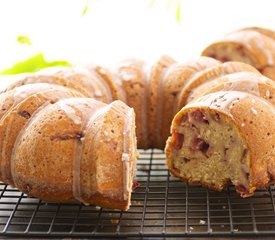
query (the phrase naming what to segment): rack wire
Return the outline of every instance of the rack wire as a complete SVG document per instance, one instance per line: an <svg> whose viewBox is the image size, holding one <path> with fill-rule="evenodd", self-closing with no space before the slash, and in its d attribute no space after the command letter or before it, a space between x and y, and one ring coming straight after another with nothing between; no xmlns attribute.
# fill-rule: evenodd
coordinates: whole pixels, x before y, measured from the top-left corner
<svg viewBox="0 0 275 240"><path fill-rule="evenodd" d="M171 176L165 165L163 152L158 150L140 151L140 159L138 160L136 181L140 184L132 195L132 205L128 211L113 210L91 206L84 206L78 203L50 203L34 198L29 198L24 194L13 188L2 183L0 185L0 236L11 237L67 237L72 238L87 237L106 238L111 237L115 238L132 237L210 237L221 236L225 237L242 236L275 236L275 211L274 196L275 190L273 186L265 190L258 190L252 198L241 199L232 186L228 186L223 192L215 192L199 186L186 184Z"/></svg>

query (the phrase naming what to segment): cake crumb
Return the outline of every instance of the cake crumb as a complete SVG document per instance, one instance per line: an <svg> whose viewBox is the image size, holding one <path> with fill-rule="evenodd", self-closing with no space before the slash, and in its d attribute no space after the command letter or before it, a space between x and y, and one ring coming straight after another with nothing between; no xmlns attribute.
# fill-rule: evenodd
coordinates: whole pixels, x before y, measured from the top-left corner
<svg viewBox="0 0 275 240"><path fill-rule="evenodd" d="M139 201L135 201L135 200L131 203L134 203L131 205L141 205L141 202Z"/></svg>
<svg viewBox="0 0 275 240"><path fill-rule="evenodd" d="M253 114L257 115L258 114L257 110L252 107L251 110Z"/></svg>
<svg viewBox="0 0 275 240"><path fill-rule="evenodd" d="M201 224L205 224L207 222L204 220L200 220L199 224L200 223Z"/></svg>

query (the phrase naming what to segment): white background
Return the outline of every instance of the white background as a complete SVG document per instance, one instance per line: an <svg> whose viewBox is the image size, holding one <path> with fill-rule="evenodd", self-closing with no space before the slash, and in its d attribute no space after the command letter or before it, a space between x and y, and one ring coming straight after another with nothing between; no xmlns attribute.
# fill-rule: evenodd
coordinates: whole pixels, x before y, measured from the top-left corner
<svg viewBox="0 0 275 240"><path fill-rule="evenodd" d="M195 59L210 42L219 38L230 31L247 26L261 26L275 29L275 0L182 0L181 9L181 24L176 21L175 12L177 0L174 0L174 5L167 10L167 0L155 0L155 4L150 8L148 0L90 0L89 8L87 14L82 18L81 13L86 4L87 0L1 0L0 5L0 70L9 67L15 62L26 58L38 51L42 51L49 60L63 59L76 63L84 63L93 62L101 64L110 64L128 57L137 57L152 62L165 53L170 55L179 61ZM16 35L28 35L32 41L34 47L23 46L16 43Z"/></svg>

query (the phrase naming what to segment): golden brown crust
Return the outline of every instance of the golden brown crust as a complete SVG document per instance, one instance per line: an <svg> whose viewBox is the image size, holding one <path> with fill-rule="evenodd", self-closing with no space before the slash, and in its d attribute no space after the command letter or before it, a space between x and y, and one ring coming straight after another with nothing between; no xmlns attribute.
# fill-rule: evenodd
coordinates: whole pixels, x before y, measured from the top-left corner
<svg viewBox="0 0 275 240"><path fill-rule="evenodd" d="M147 115L147 111L148 101L147 103L148 95L148 82L147 75L145 71L148 70L148 66L144 61L137 59L128 59L119 63L114 71L119 77L121 81L123 89L125 90L126 98L127 105L135 109L136 117L136 125L137 143L139 148L148 149L148 137L147 126L148 122Z"/></svg>
<svg viewBox="0 0 275 240"><path fill-rule="evenodd" d="M23 191L26 184L28 184L30 189L29 194L33 195L32 189L38 191L40 185L42 189L47 187L52 188L52 192L57 191L53 194L56 199L62 199L64 194L69 195L67 192L68 189L72 190L73 168L74 157L78 154L79 147L81 143L80 139L83 135L84 125L88 118L78 109L84 106L78 102L78 107L67 104L67 99L56 104L51 104L41 109L38 114L34 115L33 117L22 133L17 139L14 150L12 160L12 175L16 186ZM27 175L30 175L26 183L18 181ZM70 198L73 198L72 191L70 191ZM34 186L30 185L33 182ZM41 148L43 146L43 152Z"/></svg>
<svg viewBox="0 0 275 240"><path fill-rule="evenodd" d="M107 103L111 101L111 96L108 95L108 91L97 76L88 71L87 69L79 67L72 67L68 68L48 68L34 74L30 75L13 83L8 86L6 90L11 90L19 86L25 85L33 83L45 83L54 84L62 86L71 88L78 91L86 97L90 97L103 102Z"/></svg>
<svg viewBox="0 0 275 240"><path fill-rule="evenodd" d="M208 46L202 53L202 55L216 58L224 62L227 61L239 61L247 63L253 66L268 77L273 78L274 76L275 68L274 64L275 62L275 44L274 39L267 35L267 33L263 34L261 30L252 29L248 28L232 32L227 35L221 40L214 43Z"/></svg>
<svg viewBox="0 0 275 240"><path fill-rule="evenodd" d="M82 184L96 184L85 194L93 194L87 199L83 199L83 203L90 204L102 202L102 206L111 207L121 207L121 209L128 209L129 205L131 190L128 185L132 182L133 175L129 176L122 173L133 171L134 163L129 163L129 161L135 161L134 148L130 150L127 162L129 168L124 170L125 161L123 161L122 156L124 149L121 145L125 142L130 141L129 138L135 136L130 133L134 131L134 119L131 123L131 127L129 135L124 134L124 121L129 117L133 119L133 112L128 112L129 108L121 102L115 102L108 106L91 99L66 99L42 108L38 114L34 115L23 132L18 136L13 153L11 165L13 179L16 187L32 196L55 201L65 201L76 198L82 200ZM91 171L85 168L86 174L79 175L82 165L81 151L85 155L86 151L82 144L90 146L94 157L89 159L92 167L94 163L96 168ZM101 117L98 127L92 135L96 137L96 141L92 139L85 139L85 130L89 120L91 128L96 122ZM89 174L93 174L95 178L95 182L86 182L92 178ZM109 165L118 167L115 172L113 167ZM109 124L111 120L113 125ZM124 113L121 109L125 109Z"/></svg>
<svg viewBox="0 0 275 240"><path fill-rule="evenodd" d="M149 148L153 148L157 146L157 142L160 137L159 133L160 131L160 126L157 126L157 119L158 117L162 117L158 112L157 106L163 103L163 99L161 94L162 88L160 79L163 72L166 68L172 64L176 63L175 60L170 57L166 55L163 55L152 67L150 72L149 83L149 90L148 103L149 107L148 112L148 130Z"/></svg>
<svg viewBox="0 0 275 240"><path fill-rule="evenodd" d="M125 94L124 90L121 85L121 83L118 77L118 76L113 73L108 69L104 67L100 66L94 66L89 68L91 71L95 71L105 82L105 84L107 84L111 92L111 93L113 100L121 100L125 102L126 97Z"/></svg>
<svg viewBox="0 0 275 240"><path fill-rule="evenodd" d="M133 141L134 137L132 134L134 133L134 120L133 112L124 104L118 101L116 101L109 105L104 114L93 120L93 122L89 122L83 143L82 160L82 164L80 172L82 188L82 195L79 197L82 198L84 203L95 203L96 200L103 199L105 201L111 202L111 200L121 201L121 204L124 204L123 210L128 209L130 204L130 196L134 172L132 172L135 165L135 149L127 149L126 145L131 146L137 146ZM125 131L129 126L129 132ZM97 152L93 150L97 148Z"/></svg>
<svg viewBox="0 0 275 240"><path fill-rule="evenodd" d="M275 39L275 32L273 30L264 28L262 27L246 27L248 28L244 28L240 30L247 30L251 31L250 30L258 32L268 37L273 39L274 41Z"/></svg>
<svg viewBox="0 0 275 240"><path fill-rule="evenodd" d="M33 90L31 95L27 96L27 94L25 95L25 99L13 106L1 120L0 129L0 149L2 154L0 156L0 173L1 180L9 184L13 185L13 182L10 170L10 161L14 144L19 133L35 112L39 108L43 105L50 102L53 103L61 99L73 97L83 97L81 94L71 89L58 86L51 87L46 84L47 88L42 88L44 84L37 84L37 86L30 86ZM20 94L25 94L22 90ZM39 85L42 85L40 89ZM37 91L35 94L35 88ZM16 90L19 91L19 89Z"/></svg>
<svg viewBox="0 0 275 240"><path fill-rule="evenodd" d="M256 69L249 65L244 63L238 62L227 62L222 64L208 68L199 72L191 78L188 82L182 89L179 95L179 99L177 109L178 112L183 106L187 105L186 104L190 94L193 92L195 92L197 87L201 85L210 81L215 81L215 79L228 74L236 72L243 72L241 71L258 73L260 74Z"/></svg>
<svg viewBox="0 0 275 240"><path fill-rule="evenodd" d="M250 93L259 96L268 101L275 106L275 82L267 78L260 74L253 72L236 72L238 73L228 74L222 77L217 78L211 81L203 83L192 91L187 100L187 102L191 102L198 98L213 92L222 91L241 91Z"/></svg>

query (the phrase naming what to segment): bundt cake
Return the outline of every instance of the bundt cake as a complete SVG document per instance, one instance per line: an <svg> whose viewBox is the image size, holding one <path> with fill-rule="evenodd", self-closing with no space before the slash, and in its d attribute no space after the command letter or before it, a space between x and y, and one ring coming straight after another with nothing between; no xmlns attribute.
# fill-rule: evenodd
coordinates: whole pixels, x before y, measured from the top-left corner
<svg viewBox="0 0 275 240"><path fill-rule="evenodd" d="M212 57L219 60L223 62L230 61L238 61L247 63L253 66L259 70L262 74L270 78L275 80L275 32L271 30L266 29L257 27L249 27L251 28L246 28L235 31L228 34L222 39L209 45L206 49L203 50L202 55Z"/></svg>
<svg viewBox="0 0 275 240"><path fill-rule="evenodd" d="M129 208L137 154L137 148L165 148L167 165L172 174L191 183L200 183L214 189L220 190L231 181L243 197L252 195L256 188L264 187L274 180L275 149L274 122L275 115L274 104L275 82L260 73L268 58L264 50L265 62L258 58L245 49L250 64L254 63L258 70L248 64L239 62L222 62L211 57L203 56L194 61L179 63L167 55L163 56L155 63L151 65L139 59L130 59L120 62L115 67L89 66L46 69L13 82L0 92L0 179L31 196L50 201L68 201L76 199L85 204L94 204L104 207L126 210ZM265 51L270 44L271 37L254 29L245 29L246 32L255 31L248 40L253 39L252 35L263 34L268 40ZM218 58L215 52L224 47L220 47L206 54ZM237 44L233 48L237 51Z"/></svg>

